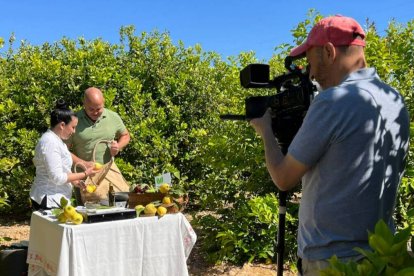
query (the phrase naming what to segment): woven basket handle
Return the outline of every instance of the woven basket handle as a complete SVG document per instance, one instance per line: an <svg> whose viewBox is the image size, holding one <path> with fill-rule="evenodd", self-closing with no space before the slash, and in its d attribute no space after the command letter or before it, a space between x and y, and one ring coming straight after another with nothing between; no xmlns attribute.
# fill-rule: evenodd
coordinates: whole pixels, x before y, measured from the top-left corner
<svg viewBox="0 0 414 276"><path fill-rule="evenodd" d="M78 167L82 167L84 170L85 172L87 168L86 167L83 163L79 162L75 164L74 167L74 172L77 173L78 173L77 169Z"/></svg>
<svg viewBox="0 0 414 276"><path fill-rule="evenodd" d="M87 168L86 167L83 163L79 162L75 164L74 167L74 172L77 173L78 173L78 167L82 167L84 170L85 172ZM95 186L96 184L90 176L90 178L91 181Z"/></svg>
<svg viewBox="0 0 414 276"><path fill-rule="evenodd" d="M113 142L109 140L100 140L95 144L93 152L92 157L94 164L96 161L96 152L98 144L103 143L107 144L107 146L111 144ZM113 157L112 158L113 160Z"/></svg>

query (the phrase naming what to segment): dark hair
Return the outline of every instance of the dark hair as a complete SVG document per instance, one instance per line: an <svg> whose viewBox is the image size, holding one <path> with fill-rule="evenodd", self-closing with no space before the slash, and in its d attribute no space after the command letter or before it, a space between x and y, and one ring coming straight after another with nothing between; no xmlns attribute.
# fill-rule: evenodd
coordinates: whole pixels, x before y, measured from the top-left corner
<svg viewBox="0 0 414 276"><path fill-rule="evenodd" d="M68 108L64 100L62 99L58 99L60 100L57 100L55 109L51 112L50 116L51 118L50 123L52 129L54 127L61 122L63 122L67 124L72 121L72 116L76 116L74 112Z"/></svg>

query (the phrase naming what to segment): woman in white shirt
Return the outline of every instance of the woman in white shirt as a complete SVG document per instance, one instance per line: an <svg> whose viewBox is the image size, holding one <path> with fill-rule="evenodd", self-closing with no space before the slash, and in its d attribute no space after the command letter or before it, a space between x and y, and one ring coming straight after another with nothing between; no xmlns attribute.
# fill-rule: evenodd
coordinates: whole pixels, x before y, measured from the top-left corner
<svg viewBox="0 0 414 276"><path fill-rule="evenodd" d="M43 209L50 209L58 206L62 195L68 200L71 198L73 185L82 189L84 188L83 179L90 175L95 175L92 167L83 172L75 173L71 173L72 161L71 155L66 145L63 141L69 138L75 131L78 119L72 110L68 109L64 101L60 100L56 103L56 108L51 112L50 127L42 136L37 144L33 161L36 168L36 175L30 191L30 196L34 210Z"/></svg>

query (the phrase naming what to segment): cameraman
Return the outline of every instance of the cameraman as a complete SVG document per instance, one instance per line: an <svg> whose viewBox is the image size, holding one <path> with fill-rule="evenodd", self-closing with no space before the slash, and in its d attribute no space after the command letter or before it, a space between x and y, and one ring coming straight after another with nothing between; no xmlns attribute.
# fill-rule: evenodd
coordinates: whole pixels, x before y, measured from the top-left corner
<svg viewBox="0 0 414 276"><path fill-rule="evenodd" d="M382 218L394 231L393 216L399 183L403 175L409 140L409 117L402 96L394 89L382 82L373 68L367 68L364 54L365 34L362 28L354 19L337 15L323 19L313 27L305 42L291 51L290 56L299 58L305 56L310 67L310 78L318 82L322 90L315 98L309 108L302 125L289 147L286 156L283 155L271 127L272 113L270 108L263 117L251 120L251 124L263 140L267 168L276 186L283 191L293 189L302 179L302 197L299 210L298 253L302 268L301 275L319 275L318 271L329 266L328 259L335 254L342 262L352 259L358 261L363 257L352 248L359 247L369 250L368 239L368 230L373 231L376 223Z"/></svg>

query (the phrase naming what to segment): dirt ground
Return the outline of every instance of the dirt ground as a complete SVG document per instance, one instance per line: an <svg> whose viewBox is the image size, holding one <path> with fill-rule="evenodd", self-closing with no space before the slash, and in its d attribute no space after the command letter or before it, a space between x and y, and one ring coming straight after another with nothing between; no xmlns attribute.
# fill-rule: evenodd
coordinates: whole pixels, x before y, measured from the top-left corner
<svg viewBox="0 0 414 276"><path fill-rule="evenodd" d="M196 243L187 262L188 266L189 275L194 276L216 276L220 275L231 276L265 276L276 275L276 265L254 264L246 264L241 267L226 264L218 265L210 265L206 262L201 253L199 243ZM0 246L7 246L29 240L30 228L30 220L20 221L13 220L11 221L3 219L5 218L0 218L0 238L8 237L12 239L9 241L0 241ZM287 270L282 275L288 276L292 276L297 274ZM192 218L186 215L189 220Z"/></svg>

